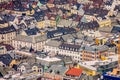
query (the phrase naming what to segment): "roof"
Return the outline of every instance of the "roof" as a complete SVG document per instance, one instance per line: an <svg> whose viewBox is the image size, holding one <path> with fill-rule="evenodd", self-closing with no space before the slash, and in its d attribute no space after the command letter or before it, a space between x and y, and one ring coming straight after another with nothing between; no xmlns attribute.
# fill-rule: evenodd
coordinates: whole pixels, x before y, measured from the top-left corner
<svg viewBox="0 0 120 80"><path fill-rule="evenodd" d="M25 70L29 70L31 67L32 66L28 63L23 63L23 62L19 64L18 67L18 68L22 68L20 67L23 66L27 69Z"/></svg>
<svg viewBox="0 0 120 80"><path fill-rule="evenodd" d="M9 65L12 61L13 60L11 56L8 54L2 54L4 55L0 55L0 61L2 61L5 65Z"/></svg>
<svg viewBox="0 0 120 80"><path fill-rule="evenodd" d="M60 26L65 27L63 26L68 27L74 26L78 24L78 22L70 20L61 19L58 24L57 26L62 27Z"/></svg>
<svg viewBox="0 0 120 80"><path fill-rule="evenodd" d="M37 35L35 34L39 33L39 29L35 27L35 28L30 29L29 27L26 31L25 29L25 31L28 36L33 35Z"/></svg>
<svg viewBox="0 0 120 80"><path fill-rule="evenodd" d="M80 23L76 26L79 28L83 30L84 29L90 29L99 28L99 25L97 21L93 21L89 22L86 23L84 22L78 22Z"/></svg>
<svg viewBox="0 0 120 80"><path fill-rule="evenodd" d="M0 28L0 34L4 34L9 33L17 31L16 30L13 25L10 26L2 28Z"/></svg>
<svg viewBox="0 0 120 80"><path fill-rule="evenodd" d="M113 28L111 27L100 27L99 30L100 32L104 32L109 33L111 32Z"/></svg>
<svg viewBox="0 0 120 80"><path fill-rule="evenodd" d="M56 74L60 75L64 75L65 71L66 73L67 68L65 66L59 65L53 65L45 72Z"/></svg>
<svg viewBox="0 0 120 80"><path fill-rule="evenodd" d="M109 11L102 8L98 8L94 7L95 8L90 8L89 10L89 7L86 11L85 9L85 14L91 15L95 14L99 15L99 14L103 15L107 15Z"/></svg>
<svg viewBox="0 0 120 80"><path fill-rule="evenodd" d="M113 33L119 33L120 31L120 25L116 25L115 27L114 25L111 31Z"/></svg>
<svg viewBox="0 0 120 80"><path fill-rule="evenodd" d="M8 22L10 21L14 21L15 18L16 17L10 14L3 14L1 17L2 19Z"/></svg>
<svg viewBox="0 0 120 80"><path fill-rule="evenodd" d="M47 37L50 38L57 37L62 35L75 33L77 31L73 28L62 28L60 27L55 30L51 31L49 31L47 33Z"/></svg>
<svg viewBox="0 0 120 80"><path fill-rule="evenodd" d="M61 41L53 40L51 40L46 43L47 46L58 47L61 43Z"/></svg>
<svg viewBox="0 0 120 80"><path fill-rule="evenodd" d="M82 69L74 68L69 69L66 73L66 75L69 75L79 77L82 73Z"/></svg>
<svg viewBox="0 0 120 80"><path fill-rule="evenodd" d="M19 35L17 35L17 36L14 40L26 42L32 43L36 43L40 42L45 41L47 40L47 36L45 35L32 36Z"/></svg>
<svg viewBox="0 0 120 80"><path fill-rule="evenodd" d="M5 46L6 50L9 51L14 50L13 46L12 46L8 44L0 43L0 46Z"/></svg>
<svg viewBox="0 0 120 80"><path fill-rule="evenodd" d="M78 51L79 50L81 46L79 45L73 44L69 44L63 43L58 47L61 49L69 50L74 51Z"/></svg>
<svg viewBox="0 0 120 80"><path fill-rule="evenodd" d="M57 65L61 63L61 59L56 57L50 57L48 56L43 58L37 57L35 58L38 59L41 63L41 64L46 66Z"/></svg>
<svg viewBox="0 0 120 80"><path fill-rule="evenodd" d="M92 46L87 46L81 47L80 51L81 50L82 50L93 53L103 52L108 50L109 49L108 46L104 45L98 45L100 46L94 45L90 45Z"/></svg>
<svg viewBox="0 0 120 80"><path fill-rule="evenodd" d="M62 38L65 42L66 41L69 39L75 39L73 38L75 37L70 34L66 34L68 35L63 35Z"/></svg>
<svg viewBox="0 0 120 80"><path fill-rule="evenodd" d="M44 19L43 18L45 15L44 11L39 11L38 13L36 10L33 16L36 20L36 21L40 21Z"/></svg>
<svg viewBox="0 0 120 80"><path fill-rule="evenodd" d="M14 28L19 29L25 29L26 27L27 26L23 23L19 24Z"/></svg>

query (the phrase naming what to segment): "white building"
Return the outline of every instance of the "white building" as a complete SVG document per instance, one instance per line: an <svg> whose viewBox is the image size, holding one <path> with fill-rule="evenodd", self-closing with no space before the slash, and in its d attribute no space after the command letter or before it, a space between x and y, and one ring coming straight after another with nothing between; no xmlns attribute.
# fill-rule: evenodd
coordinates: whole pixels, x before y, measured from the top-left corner
<svg viewBox="0 0 120 80"><path fill-rule="evenodd" d="M82 60L81 55L82 57L80 50L79 52L80 45L72 44L67 43L63 43L60 41L55 40L51 40L47 42L44 47L44 51L47 52L52 52L59 55L69 56L76 62L78 62Z"/></svg>

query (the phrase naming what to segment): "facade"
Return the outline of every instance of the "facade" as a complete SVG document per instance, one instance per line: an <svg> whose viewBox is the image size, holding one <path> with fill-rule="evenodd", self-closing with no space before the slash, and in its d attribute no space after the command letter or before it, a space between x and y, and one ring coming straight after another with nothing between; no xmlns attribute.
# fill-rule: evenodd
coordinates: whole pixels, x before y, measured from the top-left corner
<svg viewBox="0 0 120 80"><path fill-rule="evenodd" d="M41 65L37 63L31 63L33 64L27 63L20 63L18 66L18 71L23 73L27 73L27 71L34 71L42 75L43 71L43 69Z"/></svg>
<svg viewBox="0 0 120 80"><path fill-rule="evenodd" d="M46 42L47 38L46 35L40 35L40 33L38 33L38 36L36 32L36 29L35 28L34 29L27 30L25 32L23 31L23 33L21 33L21 35L19 35L13 40L13 45L15 47L15 49L19 49L23 47L25 47L30 49L32 47L36 51L36 50L42 50ZM34 34L34 31L35 31L35 34ZM32 33L33 30L33 33ZM38 30L38 29L37 29ZM32 35L33 34L33 35Z"/></svg>
<svg viewBox="0 0 120 80"><path fill-rule="evenodd" d="M0 43L0 53L3 54L14 52L14 50L13 46L12 46L8 44Z"/></svg>
<svg viewBox="0 0 120 80"><path fill-rule="evenodd" d="M107 19L103 20L98 20L98 22L101 28L102 27L111 27L112 25L111 26L112 23L110 19Z"/></svg>
<svg viewBox="0 0 120 80"><path fill-rule="evenodd" d="M87 75L91 75L94 76L100 73L104 73L108 71L110 71L114 68L117 67L118 62L116 61L119 59L115 58L119 56L116 55L112 55L114 56L109 56L107 60L100 60L88 61L80 62L79 64L81 69L86 72Z"/></svg>
<svg viewBox="0 0 120 80"><path fill-rule="evenodd" d="M88 46L80 48L83 50L81 50L82 52L82 60L85 61L94 61L95 60L105 58L102 60L107 59L105 57L109 56L108 50L109 48L108 47L103 45L104 46Z"/></svg>
<svg viewBox="0 0 120 80"><path fill-rule="evenodd" d="M13 25L9 26L1 28L0 29L0 42L2 42L6 44L12 44L12 40L16 37L16 31ZM4 24L3 23L3 25L4 25Z"/></svg>
<svg viewBox="0 0 120 80"><path fill-rule="evenodd" d="M75 68L74 67L69 69L68 69L65 74L66 76L62 79L64 80L68 79L67 80L73 79L72 80L82 79L81 76L83 71L81 70L83 69Z"/></svg>
<svg viewBox="0 0 120 80"><path fill-rule="evenodd" d="M52 41L47 42L45 46L44 51L48 52L52 52L56 54L58 54L64 56L68 56L72 57L73 60L77 62L81 61L82 59L81 51L80 53L79 51L80 45L68 44L62 43L59 41L52 40Z"/></svg>
<svg viewBox="0 0 120 80"><path fill-rule="evenodd" d="M38 27L41 28L51 27L55 27L56 25L56 21L54 20L42 20L44 21L39 21L37 24Z"/></svg>

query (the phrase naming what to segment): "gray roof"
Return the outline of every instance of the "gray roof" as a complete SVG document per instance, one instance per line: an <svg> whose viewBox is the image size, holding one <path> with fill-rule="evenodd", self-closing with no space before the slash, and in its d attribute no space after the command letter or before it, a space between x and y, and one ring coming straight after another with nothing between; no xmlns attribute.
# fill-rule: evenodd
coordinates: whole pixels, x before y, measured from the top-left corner
<svg viewBox="0 0 120 80"><path fill-rule="evenodd" d="M101 27L100 26L99 31L104 32L110 33L112 29L112 27Z"/></svg>
<svg viewBox="0 0 120 80"><path fill-rule="evenodd" d="M84 36L80 31L76 33L77 37L78 38L82 39Z"/></svg>
<svg viewBox="0 0 120 80"><path fill-rule="evenodd" d="M42 65L38 63L33 63L32 66L36 66L40 68L41 66L42 68Z"/></svg>
<svg viewBox="0 0 120 80"><path fill-rule="evenodd" d="M98 45L93 45L95 46L85 46L80 48L80 51L84 50L85 51L93 53L101 52L106 51L109 49L108 46L102 45L96 46Z"/></svg>
<svg viewBox="0 0 120 80"><path fill-rule="evenodd" d="M62 75L64 75L67 70L68 69L64 66L60 65L52 65L46 72L50 73L50 72L54 74ZM58 73L59 73L60 74L58 74Z"/></svg>
<svg viewBox="0 0 120 80"><path fill-rule="evenodd" d="M62 27L66 26L65 27L71 26L69 27L74 26L75 26L79 23L78 22L70 20L61 19L59 23L58 24L59 27L63 26Z"/></svg>
<svg viewBox="0 0 120 80"><path fill-rule="evenodd" d="M19 69L21 66L25 66L26 70L32 69L31 68L31 67L29 63L20 63L18 66Z"/></svg>
<svg viewBox="0 0 120 80"><path fill-rule="evenodd" d="M33 36L29 36L21 35L17 35L17 36L14 40L26 42L32 43L36 43L40 42L45 41L47 40L47 36L45 35Z"/></svg>
<svg viewBox="0 0 120 80"><path fill-rule="evenodd" d="M58 47L61 43L61 41L53 40L51 40L46 43L47 46Z"/></svg>
<svg viewBox="0 0 120 80"><path fill-rule="evenodd" d="M87 41L90 42L94 42L95 38L93 37L91 37L87 36Z"/></svg>
<svg viewBox="0 0 120 80"><path fill-rule="evenodd" d="M46 66L57 65L61 63L61 61L56 61L50 62L42 60L41 61L39 60L40 61L42 65Z"/></svg>
<svg viewBox="0 0 120 80"><path fill-rule="evenodd" d="M61 37L65 40L63 41L67 41L69 39L74 39L74 36L70 34L66 34L68 35L64 35Z"/></svg>

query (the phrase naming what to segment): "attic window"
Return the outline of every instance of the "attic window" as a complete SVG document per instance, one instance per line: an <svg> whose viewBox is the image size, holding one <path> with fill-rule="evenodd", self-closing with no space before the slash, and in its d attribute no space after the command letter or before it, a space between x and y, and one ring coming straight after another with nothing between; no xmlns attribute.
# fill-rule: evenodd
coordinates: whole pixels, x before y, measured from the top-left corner
<svg viewBox="0 0 120 80"><path fill-rule="evenodd" d="M51 73L54 71L52 70L48 71Z"/></svg>
<svg viewBox="0 0 120 80"><path fill-rule="evenodd" d="M60 74L60 71L57 71L57 74Z"/></svg>

